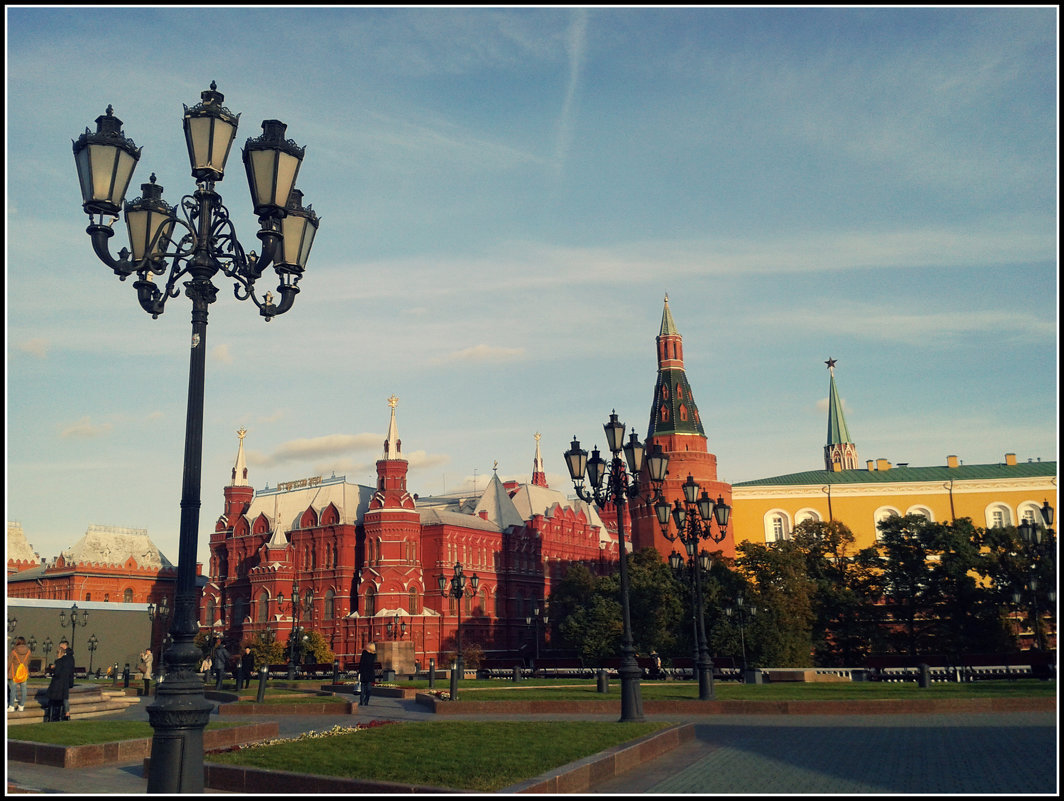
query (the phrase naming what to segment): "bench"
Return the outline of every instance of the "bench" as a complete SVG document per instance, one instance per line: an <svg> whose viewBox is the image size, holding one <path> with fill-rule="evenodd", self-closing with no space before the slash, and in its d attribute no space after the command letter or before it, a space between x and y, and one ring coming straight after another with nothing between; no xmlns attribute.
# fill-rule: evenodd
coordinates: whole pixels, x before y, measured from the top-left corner
<svg viewBox="0 0 1064 801"><path fill-rule="evenodd" d="M308 663L295 665L295 674L297 678L306 678L331 677L333 673L333 663ZM289 670L289 663L281 663L267 665L267 672L270 677L274 677L287 678ZM355 663L355 668L357 671L357 663Z"/></svg>

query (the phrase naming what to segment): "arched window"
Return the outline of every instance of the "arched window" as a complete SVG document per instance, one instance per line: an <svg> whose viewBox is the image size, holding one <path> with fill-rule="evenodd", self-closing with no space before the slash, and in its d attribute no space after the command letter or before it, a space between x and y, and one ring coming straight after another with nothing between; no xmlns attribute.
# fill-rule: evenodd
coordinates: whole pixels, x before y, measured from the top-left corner
<svg viewBox="0 0 1064 801"><path fill-rule="evenodd" d="M408 595L408 612L412 615L420 614L419 601L419 594L416 587L410 587Z"/></svg>
<svg viewBox="0 0 1064 801"><path fill-rule="evenodd" d="M917 505L909 508L906 513L908 515L920 516L933 523L933 514L929 508L921 505Z"/></svg>
<svg viewBox="0 0 1064 801"><path fill-rule="evenodd" d="M205 610L206 614L206 619L203 624L209 627L212 626L216 618L216 604L214 598L208 598L206 604Z"/></svg>
<svg viewBox="0 0 1064 801"><path fill-rule="evenodd" d="M988 506L985 513L986 517L986 528L1001 528L1013 525L1011 511L1009 507L1002 503L995 503Z"/></svg>
<svg viewBox="0 0 1064 801"><path fill-rule="evenodd" d="M324 618L328 620L333 618L335 614L334 606L335 598L335 594L332 588L329 588L326 593L324 604Z"/></svg>
<svg viewBox="0 0 1064 801"><path fill-rule="evenodd" d="M267 622L269 605L269 594L264 590L259 593L257 604L257 614L256 618L258 623L263 623Z"/></svg>
<svg viewBox="0 0 1064 801"><path fill-rule="evenodd" d="M84 600L87 601L91 601L91 592L87 592L86 591Z"/></svg>
<svg viewBox="0 0 1064 801"><path fill-rule="evenodd" d="M376 614L376 595L375 588L370 584L365 593L365 605L364 616L370 617Z"/></svg>
<svg viewBox="0 0 1064 801"><path fill-rule="evenodd" d="M822 519L819 513L815 510L806 508L807 509L800 509L794 516L796 526L801 523L807 520L818 522Z"/></svg>
<svg viewBox="0 0 1064 801"><path fill-rule="evenodd" d="M133 592L132 588L126 588L123 593L123 603L133 603Z"/></svg>
<svg viewBox="0 0 1064 801"><path fill-rule="evenodd" d="M765 539L766 543L771 543L790 539L791 535L791 527L789 515L784 510L772 510L766 514L764 519L765 531Z"/></svg>
<svg viewBox="0 0 1064 801"><path fill-rule="evenodd" d="M892 507L885 506L879 508L874 512L873 517L876 542L880 542L882 535L879 526L880 523L892 517L896 517L900 516L899 510Z"/></svg>

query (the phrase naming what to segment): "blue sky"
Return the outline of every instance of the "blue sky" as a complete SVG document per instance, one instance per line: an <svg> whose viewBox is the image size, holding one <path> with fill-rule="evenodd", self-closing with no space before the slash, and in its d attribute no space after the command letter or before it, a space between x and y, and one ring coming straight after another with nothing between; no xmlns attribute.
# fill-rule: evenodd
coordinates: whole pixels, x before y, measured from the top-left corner
<svg viewBox="0 0 1064 801"><path fill-rule="evenodd" d="M859 457L934 466L953 453L969 464L1057 457L1057 9L387 8L6 8L7 22L7 512L42 556L51 557L80 538L90 524L143 528L176 561L191 307L181 296L154 322L90 248L70 144L110 104L143 154L127 199L155 172L171 205L193 190L181 126L182 104L194 105L212 80L241 119L226 179L217 185L249 250L259 245L238 149L272 117L307 151L297 184L322 221L296 305L268 325L221 280L208 327L200 554L221 508L242 427L254 487L332 473L372 485L388 422L388 396L399 395L398 420L413 493L484 487L496 461L501 479L528 479L538 432L551 486L571 489L561 455L574 434L590 450L611 410L645 437L656 370L655 345L665 293L685 344L686 368L722 479L731 483L822 466L830 356ZM113 250L126 242L120 222Z"/></svg>

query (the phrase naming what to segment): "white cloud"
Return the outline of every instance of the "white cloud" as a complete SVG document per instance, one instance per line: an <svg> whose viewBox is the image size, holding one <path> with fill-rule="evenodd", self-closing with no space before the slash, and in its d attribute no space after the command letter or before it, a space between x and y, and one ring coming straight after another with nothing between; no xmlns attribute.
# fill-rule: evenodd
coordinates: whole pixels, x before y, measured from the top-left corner
<svg viewBox="0 0 1064 801"><path fill-rule="evenodd" d="M520 360L525 354L525 348L509 348L481 344L450 353L443 357L435 360L436 363L445 362L493 363L506 363Z"/></svg>
<svg viewBox="0 0 1064 801"><path fill-rule="evenodd" d="M105 436L111 432L114 424L108 423L96 423L92 422L89 416L85 416L76 422L62 429L60 433L60 437L66 439L87 439Z"/></svg>
<svg viewBox="0 0 1064 801"><path fill-rule="evenodd" d="M39 337L20 342L17 347L21 351L40 358L47 358L51 345L48 339Z"/></svg>

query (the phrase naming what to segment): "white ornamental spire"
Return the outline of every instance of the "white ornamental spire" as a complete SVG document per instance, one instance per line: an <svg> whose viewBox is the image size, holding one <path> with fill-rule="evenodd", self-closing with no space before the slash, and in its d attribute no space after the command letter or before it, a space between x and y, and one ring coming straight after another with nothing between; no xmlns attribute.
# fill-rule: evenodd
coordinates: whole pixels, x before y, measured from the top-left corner
<svg viewBox="0 0 1064 801"><path fill-rule="evenodd" d="M398 402L398 396L393 394L388 400L391 412L387 438L384 444L384 459L401 459L401 441L398 436L395 408Z"/></svg>
<svg viewBox="0 0 1064 801"><path fill-rule="evenodd" d="M232 481L230 486L247 486L247 471L243 443L244 438L247 432L246 428L243 427L237 431L239 442L238 452L236 462L232 472Z"/></svg>

